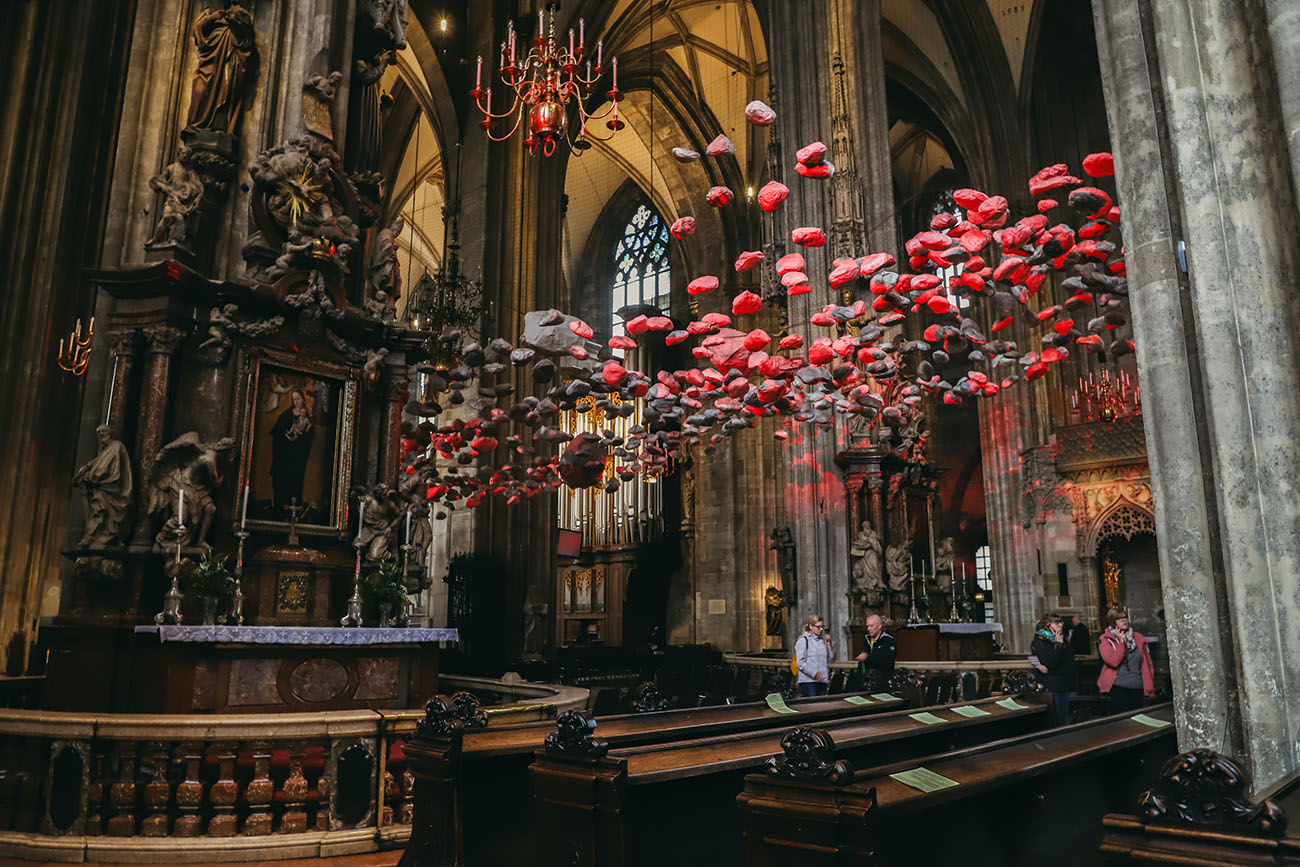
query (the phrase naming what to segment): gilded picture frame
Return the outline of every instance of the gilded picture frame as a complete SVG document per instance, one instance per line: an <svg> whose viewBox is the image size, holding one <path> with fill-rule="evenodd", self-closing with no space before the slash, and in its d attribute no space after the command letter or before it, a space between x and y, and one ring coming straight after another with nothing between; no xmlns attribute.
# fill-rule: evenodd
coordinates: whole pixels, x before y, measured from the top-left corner
<svg viewBox="0 0 1300 867"><path fill-rule="evenodd" d="M236 524L244 518L246 485L248 490L246 524L249 530L287 532L292 508L298 510L294 524L299 535L341 536L346 530L348 492L351 483L358 409L359 375L343 366L322 362L306 361L288 354L259 348L247 360L239 482L235 514Z"/></svg>

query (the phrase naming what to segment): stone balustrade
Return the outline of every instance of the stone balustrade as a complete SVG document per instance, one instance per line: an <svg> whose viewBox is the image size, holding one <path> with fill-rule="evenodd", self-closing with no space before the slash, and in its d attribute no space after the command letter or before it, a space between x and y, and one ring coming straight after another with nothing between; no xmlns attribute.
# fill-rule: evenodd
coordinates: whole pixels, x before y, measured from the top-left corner
<svg viewBox="0 0 1300 867"><path fill-rule="evenodd" d="M165 854L168 861L261 861L348 854L402 846L409 836L414 791L403 748L423 713L415 711L357 711L255 715L122 715L64 713L25 709L0 709L0 857L48 861L149 861ZM468 689L499 703L480 707L474 698L459 704L470 712L481 710L493 725L550 718L566 708L586 706L588 691L577 688L525 683L508 677L500 680L442 677L446 692Z"/></svg>

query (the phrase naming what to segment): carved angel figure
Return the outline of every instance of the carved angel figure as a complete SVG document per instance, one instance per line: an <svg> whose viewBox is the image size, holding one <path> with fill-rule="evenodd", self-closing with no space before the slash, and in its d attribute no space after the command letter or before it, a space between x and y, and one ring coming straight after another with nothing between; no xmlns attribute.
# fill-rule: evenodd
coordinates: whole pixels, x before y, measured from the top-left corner
<svg viewBox="0 0 1300 867"><path fill-rule="evenodd" d="M940 590L946 592L951 588L953 567L955 557L954 550L954 539L950 537L944 537L937 540L935 559L935 576Z"/></svg>
<svg viewBox="0 0 1300 867"><path fill-rule="evenodd" d="M428 588L433 581L426 567L429 549L432 542L432 530L429 517L429 504L426 496L427 482L419 473L401 475L395 498L399 513L394 528L394 533L400 532L399 542L413 546L409 554L407 589L413 593ZM408 509L411 514L409 539L405 536L406 516Z"/></svg>
<svg viewBox="0 0 1300 867"><path fill-rule="evenodd" d="M207 539L216 510L212 494L223 482L220 464L223 455L233 447L234 440L227 437L211 443L202 442L197 432L189 431L166 445L159 452L151 468L147 512L151 519L162 518L162 525L155 537L154 551L164 551L179 543L184 547L208 547ZM181 530L178 514L182 491L184 495Z"/></svg>
<svg viewBox="0 0 1300 867"><path fill-rule="evenodd" d="M395 559L398 551L395 541L394 531L398 513L387 485L377 484L361 495L360 499L364 507L364 515L358 536L363 556L367 561L376 562L386 559Z"/></svg>
<svg viewBox="0 0 1300 867"><path fill-rule="evenodd" d="M882 572L882 544L879 534L869 521L863 521L859 532L853 540L850 549L852 561L851 572L854 595L860 599L868 592L879 592L885 589Z"/></svg>
<svg viewBox="0 0 1300 867"><path fill-rule="evenodd" d="M82 488L86 499L86 516L85 533L78 545L79 548L102 548L123 540L127 532L127 518L134 488L130 459L124 444L113 437L112 429L106 425L96 427L100 450L93 459L77 470L72 483Z"/></svg>
<svg viewBox="0 0 1300 867"><path fill-rule="evenodd" d="M202 180L198 174L179 160L165 167L162 173L149 180L150 188L164 195L162 213L146 246L147 249L178 244L183 245L188 241L191 215L197 211L201 203L204 191Z"/></svg>
<svg viewBox="0 0 1300 867"><path fill-rule="evenodd" d="M894 591L902 591L908 589L909 580L911 576L910 543L897 543L888 546L885 553L887 575L889 588Z"/></svg>

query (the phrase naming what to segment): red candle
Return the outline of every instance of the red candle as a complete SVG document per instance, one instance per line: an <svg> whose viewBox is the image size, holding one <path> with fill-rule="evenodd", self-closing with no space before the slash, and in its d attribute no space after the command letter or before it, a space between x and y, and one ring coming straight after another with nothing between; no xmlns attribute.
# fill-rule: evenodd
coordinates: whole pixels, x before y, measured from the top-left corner
<svg viewBox="0 0 1300 867"><path fill-rule="evenodd" d="M482 58L480 54L477 59L476 70L476 81L475 90L480 90L481 80Z"/></svg>
<svg viewBox="0 0 1300 867"><path fill-rule="evenodd" d="M611 63L612 71L612 89L617 91L617 58L613 58Z"/></svg>

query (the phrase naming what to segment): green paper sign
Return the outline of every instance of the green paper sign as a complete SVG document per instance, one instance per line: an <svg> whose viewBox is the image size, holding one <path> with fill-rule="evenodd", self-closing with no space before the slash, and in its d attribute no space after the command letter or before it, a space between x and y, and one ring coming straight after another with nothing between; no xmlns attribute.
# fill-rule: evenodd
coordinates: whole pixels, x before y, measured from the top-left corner
<svg viewBox="0 0 1300 867"><path fill-rule="evenodd" d="M765 700L768 706L774 711L781 713L791 714L798 713L798 711L789 707L780 693L771 693L766 696Z"/></svg>
<svg viewBox="0 0 1300 867"><path fill-rule="evenodd" d="M968 718L974 718L989 715L991 713L981 708L968 705L950 708L953 712Z"/></svg>
<svg viewBox="0 0 1300 867"><path fill-rule="evenodd" d="M1027 709L1028 706L1016 702L1014 698L1009 697L996 702L997 706L1010 710L1023 709Z"/></svg>
<svg viewBox="0 0 1300 867"><path fill-rule="evenodd" d="M1154 728L1162 728L1170 725L1170 722L1152 717L1145 714L1140 713L1131 717L1132 721Z"/></svg>
<svg viewBox="0 0 1300 867"><path fill-rule="evenodd" d="M880 701L893 701L898 699L894 695L882 693L880 694L872 694L870 698Z"/></svg>
<svg viewBox="0 0 1300 867"><path fill-rule="evenodd" d="M929 793L943 789L958 786L958 782L931 771L923 767L920 767L906 771L890 774L890 778L925 793Z"/></svg>
<svg viewBox="0 0 1300 867"><path fill-rule="evenodd" d="M873 704L871 699L861 696L854 695L845 697L843 700L849 703L857 705L866 705Z"/></svg>
<svg viewBox="0 0 1300 867"><path fill-rule="evenodd" d="M942 723L947 721L931 712L920 712L918 713L909 714L910 718L927 725Z"/></svg>

